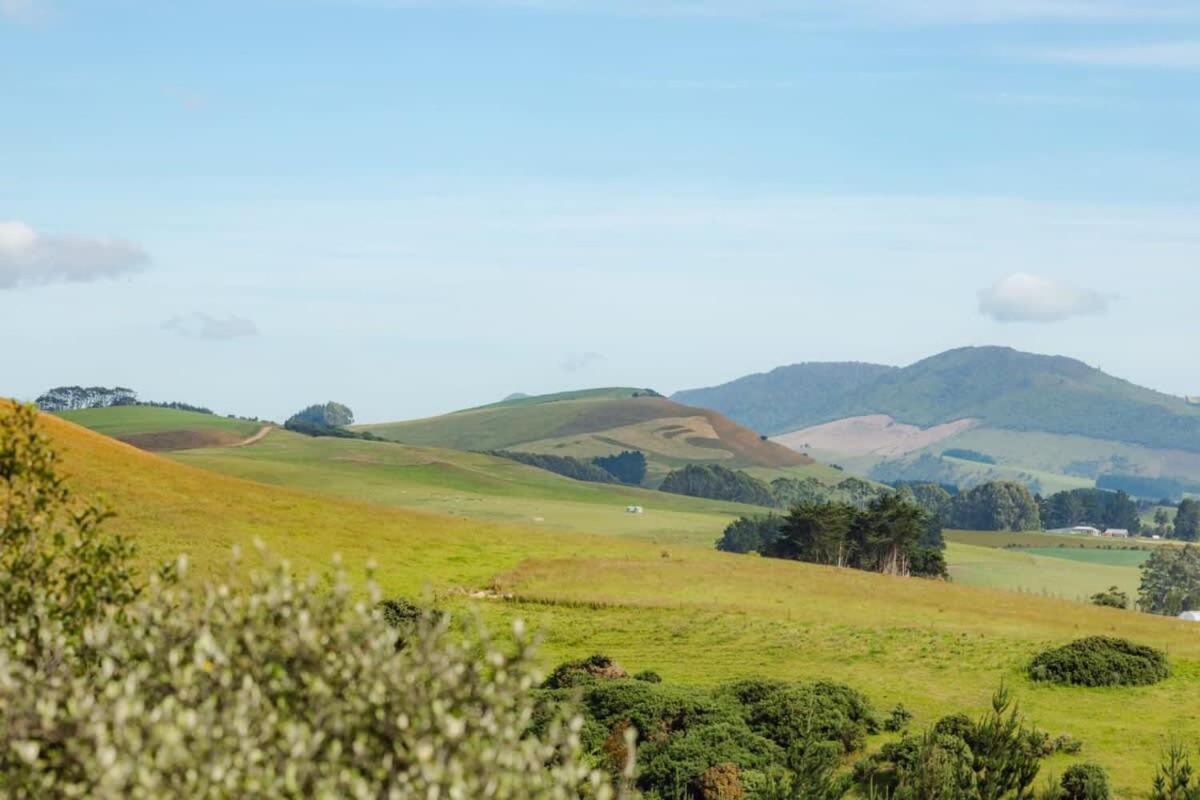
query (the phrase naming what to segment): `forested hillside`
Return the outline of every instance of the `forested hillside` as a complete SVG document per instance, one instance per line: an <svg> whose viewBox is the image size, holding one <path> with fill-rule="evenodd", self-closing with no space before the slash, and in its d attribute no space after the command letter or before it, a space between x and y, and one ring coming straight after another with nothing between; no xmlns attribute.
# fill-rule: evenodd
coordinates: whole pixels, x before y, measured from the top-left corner
<svg viewBox="0 0 1200 800"><path fill-rule="evenodd" d="M682 392L677 397L709 406L744 424L774 434L834 420L876 414L887 414L899 422L926 427L963 419L975 419L988 428L1070 434L1161 448L1200 451L1200 409L1183 400L1121 380L1074 359L1025 353L1007 348L985 347L952 350L901 369L846 364L802 365L744 379L712 389Z"/></svg>

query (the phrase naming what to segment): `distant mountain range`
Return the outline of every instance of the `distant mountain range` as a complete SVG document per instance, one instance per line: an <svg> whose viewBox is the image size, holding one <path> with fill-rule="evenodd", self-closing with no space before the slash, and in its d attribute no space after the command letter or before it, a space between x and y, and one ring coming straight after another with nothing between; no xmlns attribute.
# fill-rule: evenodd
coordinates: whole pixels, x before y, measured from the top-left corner
<svg viewBox="0 0 1200 800"><path fill-rule="evenodd" d="M714 387L678 392L672 399L690 405L711 408L790 447L882 480L935 479L964 483L1000 478L1015 478L1043 490L1092 485L1103 476L1200 479L1200 407L1185 399L1144 388L1067 357L1037 355L999 347L953 349L903 368L861 363L809 363L783 367ZM962 459L964 451L984 458Z"/></svg>
<svg viewBox="0 0 1200 800"><path fill-rule="evenodd" d="M1169 448L1200 452L1200 408L1180 398L1147 389L1109 375L1082 362L1065 357L1037 355L999 347L955 349L902 368L856 363L814 363L782 367L769 373L745 377L722 386L679 392L672 399L720 411L738 422L768 434L779 434L845 418L884 414L901 423L926 427L970 419L990 428L1086 436L1158 448Z"/></svg>

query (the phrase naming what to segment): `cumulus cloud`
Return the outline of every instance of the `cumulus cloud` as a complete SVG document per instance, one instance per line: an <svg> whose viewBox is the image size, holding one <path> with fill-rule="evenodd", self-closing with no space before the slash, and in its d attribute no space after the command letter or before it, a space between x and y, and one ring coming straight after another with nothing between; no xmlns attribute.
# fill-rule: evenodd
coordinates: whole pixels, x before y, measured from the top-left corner
<svg viewBox="0 0 1200 800"><path fill-rule="evenodd" d="M258 329L254 322L245 318L234 316L219 318L200 312L194 312L190 314L175 316L163 323L163 329L191 338L211 340L226 340L258 336Z"/></svg>
<svg viewBox="0 0 1200 800"><path fill-rule="evenodd" d="M980 312L1000 322L1058 322L1077 316L1104 314L1113 296L1052 279L1024 273L1015 273L1001 279L991 287L980 291Z"/></svg>
<svg viewBox="0 0 1200 800"><path fill-rule="evenodd" d="M137 245L116 239L42 235L26 224L18 221L0 221L0 290L24 286L72 282L86 282L139 270L149 262L147 254Z"/></svg>
<svg viewBox="0 0 1200 800"><path fill-rule="evenodd" d="M588 368L604 360L604 355L594 352L584 352L568 354L561 364L561 368L565 371L574 373Z"/></svg>

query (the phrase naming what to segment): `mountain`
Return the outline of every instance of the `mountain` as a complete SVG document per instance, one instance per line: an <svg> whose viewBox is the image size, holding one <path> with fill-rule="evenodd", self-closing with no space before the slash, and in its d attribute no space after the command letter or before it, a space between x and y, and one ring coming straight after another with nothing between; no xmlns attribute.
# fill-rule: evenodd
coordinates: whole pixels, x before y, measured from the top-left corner
<svg viewBox="0 0 1200 800"><path fill-rule="evenodd" d="M383 438L408 444L476 451L507 450L570 456L587 459L633 449L645 453L648 463L647 485L655 485L671 470L691 463L717 463L733 468L787 472L798 469L815 477L838 478L838 472L815 464L810 457L771 441L712 410L680 404L648 389L606 388L516 399L423 420L358 426Z"/></svg>
<svg viewBox="0 0 1200 800"><path fill-rule="evenodd" d="M768 373L750 375L716 387L679 391L671 398L685 404L714 409L749 427L770 434L786 432L839 417L842 398L871 385L888 374L900 371L894 367L855 362L836 363L806 363L780 367Z"/></svg>
<svg viewBox="0 0 1200 800"><path fill-rule="evenodd" d="M677 393L675 399L707 405L740 423L773 434L776 441L879 479L936 477L968 483L997 478L1017 479L1043 490L1093 485L1100 476L1200 479L1200 408L1184 400L1121 380L1073 358L1032 354L1001 347L974 347L948 351L900 369L858 364L802 364L748 377L721 386ZM965 451L985 458L958 458Z"/></svg>
<svg viewBox="0 0 1200 800"><path fill-rule="evenodd" d="M676 399L704 404L748 426L775 433L851 417L885 414L902 423L926 427L972 418L985 426L1018 431L1037 431L1102 438L1158 448L1177 448L1200 453L1200 408L1181 399L1140 387L1068 357L1035 355L997 346L955 349L901 369L856 364L804 364L750 377L719 387L677 393Z"/></svg>

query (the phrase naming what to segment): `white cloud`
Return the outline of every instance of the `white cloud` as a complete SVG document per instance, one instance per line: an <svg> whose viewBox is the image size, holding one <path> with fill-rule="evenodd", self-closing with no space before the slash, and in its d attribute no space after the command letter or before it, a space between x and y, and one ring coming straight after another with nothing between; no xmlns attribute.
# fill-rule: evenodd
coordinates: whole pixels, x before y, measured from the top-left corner
<svg viewBox="0 0 1200 800"><path fill-rule="evenodd" d="M1056 63L1090 66L1181 69L1200 68L1200 40L1190 41L1161 42L1129 45L1123 44L1055 48L1037 51L1032 54L1035 60Z"/></svg>
<svg viewBox="0 0 1200 800"><path fill-rule="evenodd" d="M1106 312L1112 296L1052 279L1024 273L1015 273L1001 279L989 289L981 290L979 294L980 312L1000 322L1058 322L1077 316L1102 314Z"/></svg>
<svg viewBox="0 0 1200 800"><path fill-rule="evenodd" d="M147 254L139 246L118 239L44 235L38 233L27 224L17 221L0 221L0 290L23 286L73 282L87 282L139 270L149 262Z"/></svg>
<svg viewBox="0 0 1200 800"><path fill-rule="evenodd" d="M584 370L604 360L604 356L600 353L588 352L568 354L561 364L561 368L565 371L573 373Z"/></svg>
<svg viewBox="0 0 1200 800"><path fill-rule="evenodd" d="M258 332L256 324L251 320L235 316L219 318L200 312L194 312L190 314L175 316L163 323L162 328L190 338L213 340L226 340L257 336Z"/></svg>

